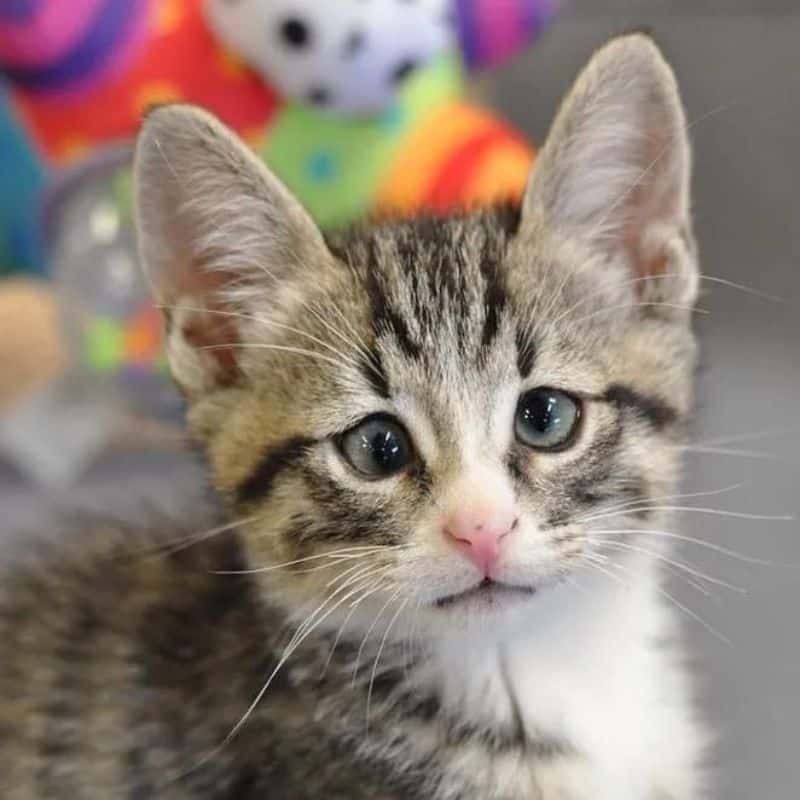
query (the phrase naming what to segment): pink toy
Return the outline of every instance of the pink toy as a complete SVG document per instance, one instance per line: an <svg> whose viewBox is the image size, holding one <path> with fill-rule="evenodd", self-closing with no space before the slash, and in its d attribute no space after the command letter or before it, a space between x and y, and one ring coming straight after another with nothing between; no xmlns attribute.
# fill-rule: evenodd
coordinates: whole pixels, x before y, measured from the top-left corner
<svg viewBox="0 0 800 800"><path fill-rule="evenodd" d="M58 2L39 0L13 0L8 7L0 7L0 68L17 88L50 98L69 97L102 84L123 70L133 55L143 47L146 39L148 23L154 8L153 0L74 0Z"/></svg>
<svg viewBox="0 0 800 800"><path fill-rule="evenodd" d="M558 0L453 0L455 7L455 16L460 44L468 69L491 68L506 60L532 43L549 23L557 10Z"/></svg>

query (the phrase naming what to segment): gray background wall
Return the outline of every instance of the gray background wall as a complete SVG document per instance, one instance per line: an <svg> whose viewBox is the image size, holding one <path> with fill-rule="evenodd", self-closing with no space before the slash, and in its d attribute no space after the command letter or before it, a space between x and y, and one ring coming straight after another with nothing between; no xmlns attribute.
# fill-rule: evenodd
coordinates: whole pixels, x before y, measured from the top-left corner
<svg viewBox="0 0 800 800"><path fill-rule="evenodd" d="M559 21L530 53L503 71L491 85L497 107L538 141L542 140L557 103L589 52L610 35L647 25L674 63L685 96L695 149L695 212L706 274L734 281L782 298L785 302L770 301L708 282L702 304L711 314L697 319L704 352L695 440L712 443L719 437L745 437L724 447L759 451L764 457L702 453L691 454L686 491L707 491L742 484L734 491L689 502L721 509L780 515L800 512L800 156L800 4L795 0L571 0ZM714 758L720 776L715 796L727 800L788 800L800 794L800 569L800 532L798 522L769 522L687 513L681 516L685 533L783 566L748 565L696 546L683 547L679 557L706 572L748 589L746 596L715 586L709 599L677 579L669 591L728 640L726 644L684 614L702 710L720 735Z"/></svg>
<svg viewBox="0 0 800 800"><path fill-rule="evenodd" d="M800 12L796 0L679 0L571 0L556 25L530 53L502 71L490 86L496 106L537 141L542 140L558 100L591 50L613 33L649 25L675 64L688 106L696 152L695 208L706 273L784 298L777 303L709 282L702 305L712 313L697 320L704 352L695 440L712 448L719 438L735 438L724 447L759 451L763 456L704 453L690 455L686 491L708 491L742 484L732 491L691 502L716 508L758 514L800 513L800 419L800 204ZM747 588L746 596L716 586L708 598L678 579L669 591L731 643L727 644L686 615L686 628L702 711L720 734L714 760L720 775L715 797L727 800L788 800L800 796L800 625L800 568L799 523L759 521L689 513L682 515L684 533L776 563L777 567L745 564L700 547L686 546L678 556L705 572ZM143 506L168 507L202 495L197 467L167 464L142 455L99 465L77 491L40 497L9 472L0 471L0 513L4 522L41 529L44 520L57 520L65 506L109 507L122 516L139 513Z"/></svg>

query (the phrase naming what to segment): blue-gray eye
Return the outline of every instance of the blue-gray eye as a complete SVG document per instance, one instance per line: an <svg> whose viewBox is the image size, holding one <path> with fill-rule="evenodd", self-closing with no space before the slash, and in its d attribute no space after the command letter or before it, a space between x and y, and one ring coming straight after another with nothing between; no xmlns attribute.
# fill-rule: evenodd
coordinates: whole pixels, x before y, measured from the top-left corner
<svg viewBox="0 0 800 800"><path fill-rule="evenodd" d="M515 422L515 433L520 442L535 449L550 450L564 449L571 444L578 427L581 413L581 406L578 400L559 390L540 387L527 392L521 396L517 408Z"/></svg>
<svg viewBox="0 0 800 800"><path fill-rule="evenodd" d="M391 417L384 415L375 415L367 418L341 436L339 442L341 452L352 467L363 476L370 479L386 478L403 470L410 464L413 458L413 451L408 435L402 426Z"/></svg>

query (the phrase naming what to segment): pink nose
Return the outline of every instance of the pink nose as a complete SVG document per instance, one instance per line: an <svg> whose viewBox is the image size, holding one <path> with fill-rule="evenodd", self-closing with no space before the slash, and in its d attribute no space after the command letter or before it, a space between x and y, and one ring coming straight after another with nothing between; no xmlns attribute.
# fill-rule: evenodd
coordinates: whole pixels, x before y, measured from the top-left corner
<svg viewBox="0 0 800 800"><path fill-rule="evenodd" d="M513 512L496 511L479 513L473 510L454 513L446 522L443 529L446 535L481 571L485 576L489 576L500 557L504 538L516 527L517 519Z"/></svg>

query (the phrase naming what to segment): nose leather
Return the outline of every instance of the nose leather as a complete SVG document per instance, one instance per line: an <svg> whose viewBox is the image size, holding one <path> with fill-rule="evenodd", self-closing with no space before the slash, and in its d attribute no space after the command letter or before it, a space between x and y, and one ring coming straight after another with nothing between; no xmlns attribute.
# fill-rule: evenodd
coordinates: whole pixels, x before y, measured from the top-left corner
<svg viewBox="0 0 800 800"><path fill-rule="evenodd" d="M503 548L503 541L516 525L516 516L511 512L495 509L476 510L472 509L453 514L444 524L444 532L447 538L468 558L477 566L484 576L489 576L500 558Z"/></svg>

